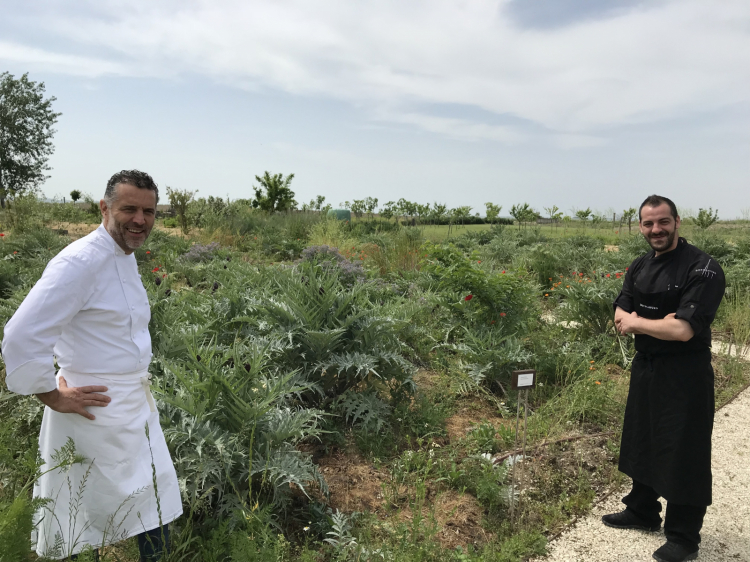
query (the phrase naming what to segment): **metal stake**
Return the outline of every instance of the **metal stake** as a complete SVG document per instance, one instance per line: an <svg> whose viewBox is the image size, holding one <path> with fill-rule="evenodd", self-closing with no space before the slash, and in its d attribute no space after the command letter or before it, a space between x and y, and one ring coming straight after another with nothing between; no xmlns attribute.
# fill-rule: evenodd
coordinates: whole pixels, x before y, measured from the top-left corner
<svg viewBox="0 0 750 562"><path fill-rule="evenodd" d="M515 506L515 494L516 480L515 476L516 472L516 460L513 456L511 457L513 464L512 463L511 486L511 497L510 510L511 528L514 524ZM517 398L517 408L516 427L514 445L513 450L517 450L520 413L521 400ZM520 398L520 391L518 397Z"/></svg>

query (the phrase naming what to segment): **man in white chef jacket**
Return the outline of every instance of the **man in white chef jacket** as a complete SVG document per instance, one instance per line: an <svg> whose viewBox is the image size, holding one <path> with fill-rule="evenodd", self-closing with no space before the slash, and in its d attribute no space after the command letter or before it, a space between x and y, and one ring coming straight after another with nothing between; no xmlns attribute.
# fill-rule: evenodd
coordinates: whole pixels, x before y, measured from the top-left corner
<svg viewBox="0 0 750 562"><path fill-rule="evenodd" d="M149 330L150 311L147 295L140 279L133 251L143 245L154 224L159 189L148 174L132 170L119 172L110 179L100 206L104 221L97 230L68 246L49 262L43 274L6 326L2 349L8 389L19 394L34 394L46 405L39 440L40 451L47 467L55 466L51 456L72 437L77 452L88 459L66 471L53 471L41 477L34 489L34 496L52 499L37 515L38 524L33 537L37 553L58 558L80 552L86 544L96 548L137 534L142 560L159 560L163 538L168 539L168 524L183 513L175 470L166 445L150 390L148 368L152 354ZM55 373L55 358L60 369ZM156 472L156 490L152 470Z"/></svg>

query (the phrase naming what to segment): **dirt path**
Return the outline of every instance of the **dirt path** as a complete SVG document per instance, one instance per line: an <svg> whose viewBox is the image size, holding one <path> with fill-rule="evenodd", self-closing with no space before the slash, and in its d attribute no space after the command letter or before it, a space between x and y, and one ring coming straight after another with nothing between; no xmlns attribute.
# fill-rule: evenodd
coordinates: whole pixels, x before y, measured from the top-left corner
<svg viewBox="0 0 750 562"><path fill-rule="evenodd" d="M702 532L702 542L698 562L750 562L750 389L746 389L732 402L717 412L713 436L713 505L709 507ZM665 540L663 532L655 533L615 530L601 524L601 515L621 510L625 506L619 501L628 490L621 490L599 505L586 517L550 545L549 557L537 559L546 562L641 562L652 561L652 554Z"/></svg>

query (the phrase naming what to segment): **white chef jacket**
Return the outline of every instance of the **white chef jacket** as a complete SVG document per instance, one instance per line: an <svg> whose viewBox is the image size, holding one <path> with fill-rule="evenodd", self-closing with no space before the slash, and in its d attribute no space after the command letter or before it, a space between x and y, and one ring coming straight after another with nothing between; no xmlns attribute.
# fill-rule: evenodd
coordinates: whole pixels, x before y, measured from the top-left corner
<svg viewBox="0 0 750 562"><path fill-rule="evenodd" d="M57 388L56 377L64 376L70 386L105 385L111 401L106 407L86 407L97 418L91 421L75 413L60 413L45 407L39 439L40 455L48 467L54 466L53 456L70 438L86 461L62 471L48 471L34 485L34 497L49 498L51 502L36 513L32 541L37 554L55 557L78 553L87 544L95 547L112 543L175 520L183 512L177 476L159 422L159 416L149 390L148 368L152 354L148 327L150 312L147 294L139 278L135 256L125 254L102 225L96 231L68 246L49 262L41 278L6 325L2 349L7 373L6 380L9 390L22 394L44 393ZM71 512L76 493L80 495L80 508ZM54 357L61 369L55 375ZM146 424L151 432L147 439L145 432ZM55 552L57 545L62 545L62 552Z"/></svg>
<svg viewBox="0 0 750 562"><path fill-rule="evenodd" d="M148 369L152 353L149 330L150 310L146 291L141 283L134 254L126 255L102 225L94 232L70 244L49 262L42 276L5 327L2 352L6 367L6 382L10 391L24 395L48 392L56 389L54 355L60 368L82 374L129 373Z"/></svg>

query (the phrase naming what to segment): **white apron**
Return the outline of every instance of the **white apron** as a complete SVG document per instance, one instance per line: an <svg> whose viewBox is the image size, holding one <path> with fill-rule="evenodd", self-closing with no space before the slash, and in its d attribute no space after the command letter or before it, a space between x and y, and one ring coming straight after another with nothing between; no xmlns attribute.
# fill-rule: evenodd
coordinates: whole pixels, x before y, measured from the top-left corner
<svg viewBox="0 0 750 562"><path fill-rule="evenodd" d="M111 402L105 407L87 407L96 418L93 422L77 414L64 414L45 408L39 440L40 451L45 464L42 471L53 467L52 454L64 446L69 436L73 439L77 453L87 458L84 463L74 465L64 471L57 470L42 476L34 486L34 497L51 498L50 502L36 513L37 526L31 538L37 554L57 558L80 552L88 544L98 548L158 527L160 523L155 491L152 458L155 469L162 524L170 523L182 514L182 504L175 470L160 426L159 419L149 388L149 373L145 371L122 375L89 375L60 370L56 377L64 376L69 387L106 385ZM145 431L146 423L150 429L148 440Z"/></svg>

